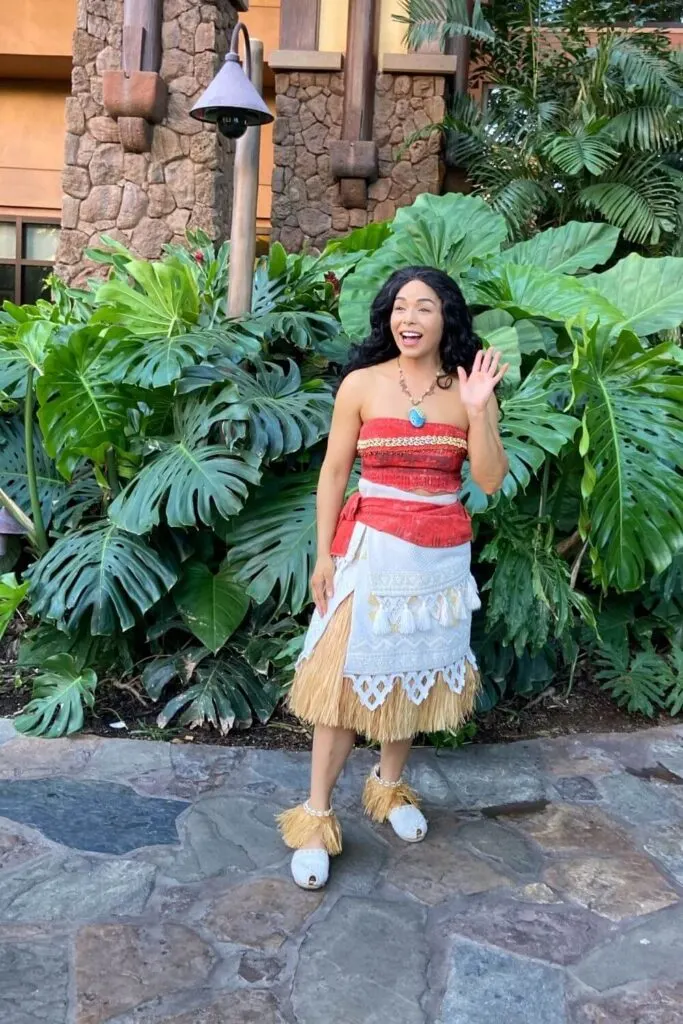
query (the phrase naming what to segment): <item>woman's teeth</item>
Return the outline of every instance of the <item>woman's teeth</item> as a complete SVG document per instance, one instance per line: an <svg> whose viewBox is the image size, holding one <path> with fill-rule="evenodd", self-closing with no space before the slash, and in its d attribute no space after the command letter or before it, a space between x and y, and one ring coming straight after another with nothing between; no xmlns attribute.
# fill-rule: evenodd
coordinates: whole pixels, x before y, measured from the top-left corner
<svg viewBox="0 0 683 1024"><path fill-rule="evenodd" d="M421 339L422 335L418 333L412 332L404 332L401 336L403 342L407 344L414 344L418 343Z"/></svg>

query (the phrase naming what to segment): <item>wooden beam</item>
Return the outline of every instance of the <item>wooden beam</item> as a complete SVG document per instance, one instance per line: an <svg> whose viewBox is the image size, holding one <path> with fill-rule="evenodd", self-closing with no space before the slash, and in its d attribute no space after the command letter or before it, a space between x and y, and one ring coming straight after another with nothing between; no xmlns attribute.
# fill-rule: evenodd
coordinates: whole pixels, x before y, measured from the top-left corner
<svg viewBox="0 0 683 1024"><path fill-rule="evenodd" d="M466 95L469 90L470 55L471 51L471 40L469 36L459 36L455 39L454 52L457 64L455 79L455 90L457 94ZM474 0L467 0L467 10L468 20L471 25L474 4Z"/></svg>
<svg viewBox="0 0 683 1024"><path fill-rule="evenodd" d="M344 99L342 129L342 138L346 140L372 140L375 85L379 31L378 3L374 0L349 0L349 5L344 83Z"/></svg>
<svg viewBox="0 0 683 1024"><path fill-rule="evenodd" d="M279 46L279 50L316 50L318 46L318 37L320 10L320 0L281 0Z"/></svg>
<svg viewBox="0 0 683 1024"><path fill-rule="evenodd" d="M128 72L138 70L159 72L161 61L162 0L124 0L123 41L123 70Z"/></svg>

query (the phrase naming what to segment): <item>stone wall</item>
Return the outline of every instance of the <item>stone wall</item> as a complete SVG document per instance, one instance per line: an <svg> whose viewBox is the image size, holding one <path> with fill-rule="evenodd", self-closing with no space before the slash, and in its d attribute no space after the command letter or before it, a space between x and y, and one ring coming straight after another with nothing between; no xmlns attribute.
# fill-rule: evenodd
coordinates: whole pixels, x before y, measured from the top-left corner
<svg viewBox="0 0 683 1024"><path fill-rule="evenodd" d="M345 209L341 204L338 184L330 173L329 144L341 137L343 98L343 73L307 73L293 72L276 74L276 111L272 221L272 237L293 251L307 244L320 250L329 239L353 228L392 218L399 207L409 205L422 192L440 193L443 175L439 135L416 143L397 161L397 156L406 138L417 130L444 117L444 76L381 74L377 76L373 135L379 151L379 178L368 187L368 209Z"/></svg>
<svg viewBox="0 0 683 1024"><path fill-rule="evenodd" d="M161 75L169 88L165 119L153 128L151 152L138 153L123 152L117 122L108 116L102 103L102 72L121 68L123 0L79 0L73 47L72 95L67 99L62 228L55 270L67 279L77 282L95 269L84 262L83 249L97 242L102 233L109 234L148 259L158 257L165 243L183 241L186 228L202 228L217 240L229 236L234 146L212 129L190 118L188 111L211 80L225 52L236 13L229 0L199 3L194 0L164 0Z"/></svg>

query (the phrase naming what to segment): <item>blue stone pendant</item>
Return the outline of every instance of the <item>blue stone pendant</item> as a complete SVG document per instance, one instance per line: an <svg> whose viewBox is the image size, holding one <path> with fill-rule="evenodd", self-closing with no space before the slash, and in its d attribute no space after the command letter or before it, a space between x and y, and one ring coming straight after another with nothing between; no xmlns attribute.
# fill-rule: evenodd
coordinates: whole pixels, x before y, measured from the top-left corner
<svg viewBox="0 0 683 1024"><path fill-rule="evenodd" d="M411 424L416 428L420 428L424 426L426 422L426 417L422 410L417 407L413 407L409 413L408 418Z"/></svg>

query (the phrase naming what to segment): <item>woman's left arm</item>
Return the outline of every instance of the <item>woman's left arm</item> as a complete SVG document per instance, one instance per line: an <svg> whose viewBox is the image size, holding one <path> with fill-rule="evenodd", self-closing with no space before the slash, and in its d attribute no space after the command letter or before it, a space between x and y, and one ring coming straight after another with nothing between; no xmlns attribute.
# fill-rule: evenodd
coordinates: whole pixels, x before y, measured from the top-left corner
<svg viewBox="0 0 683 1024"><path fill-rule="evenodd" d="M499 417L498 406L495 396L492 395L483 410L468 410L469 423L468 446L471 478L487 494L493 494L500 488L508 470L508 460L503 448L498 427Z"/></svg>
<svg viewBox="0 0 683 1024"><path fill-rule="evenodd" d="M498 369L500 352L494 349L477 352L469 378L463 368L458 369L461 399L467 411L469 423L468 444L468 455L472 480L486 493L493 494L500 488L508 470L508 461L500 438L498 405L494 393L494 388L507 371L509 363Z"/></svg>

